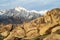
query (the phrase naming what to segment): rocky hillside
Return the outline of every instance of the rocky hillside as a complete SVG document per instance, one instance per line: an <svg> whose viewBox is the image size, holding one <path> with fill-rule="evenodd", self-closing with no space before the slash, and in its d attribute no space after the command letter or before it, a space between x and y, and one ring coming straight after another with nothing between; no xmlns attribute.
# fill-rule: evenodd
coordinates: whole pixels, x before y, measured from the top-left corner
<svg viewBox="0 0 60 40"><path fill-rule="evenodd" d="M60 38L60 8L56 8L54 9L53 9L49 11L44 15L35 19L28 22L24 22L23 24L8 24L0 23L0 39L3 40L60 40L59 36Z"/></svg>

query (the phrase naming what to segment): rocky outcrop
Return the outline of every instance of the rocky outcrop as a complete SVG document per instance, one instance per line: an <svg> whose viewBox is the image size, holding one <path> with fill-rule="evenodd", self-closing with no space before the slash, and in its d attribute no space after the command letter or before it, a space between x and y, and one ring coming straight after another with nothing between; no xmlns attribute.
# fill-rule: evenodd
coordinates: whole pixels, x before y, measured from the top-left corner
<svg viewBox="0 0 60 40"><path fill-rule="evenodd" d="M41 39L41 38L43 35L50 35L50 36L46 36L42 38L42 40L54 40L58 38L60 40L59 38L60 32L59 30L60 30L60 9L59 8L53 9L49 11L46 14L42 16L37 18L29 22L25 22L23 24L6 24L4 25L4 24L0 24L0 26L1 28L0 28L0 32L2 36L4 37L4 40L24 40L25 39L26 40L26 39L29 39L30 40L30 39L36 38L36 37L41 36L39 37ZM54 33L57 34L55 37ZM54 38L51 38L51 37L54 37ZM52 36L52 35L54 35L54 36ZM53 34L52 33L53 33ZM6 34L6 35L5 35ZM51 35L52 34L52 35ZM58 36L58 37L57 36ZM51 39L50 38L51 38Z"/></svg>
<svg viewBox="0 0 60 40"><path fill-rule="evenodd" d="M43 39L44 40L60 40L60 35L58 34L50 34L50 35Z"/></svg>

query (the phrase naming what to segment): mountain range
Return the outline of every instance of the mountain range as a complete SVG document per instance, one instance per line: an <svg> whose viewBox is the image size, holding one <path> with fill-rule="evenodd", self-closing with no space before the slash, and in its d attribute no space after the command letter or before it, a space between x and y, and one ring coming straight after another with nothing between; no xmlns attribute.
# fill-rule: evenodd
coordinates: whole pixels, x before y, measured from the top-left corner
<svg viewBox="0 0 60 40"><path fill-rule="evenodd" d="M0 40L60 40L60 8L56 8L48 11L36 11L34 10L30 11L24 8L20 7L18 7L11 9L2 11L1 9L0 14ZM16 24L11 24L13 23L18 23ZM26 22L27 21L29 22ZM6 23L7 23L7 24L6 25ZM8 25L8 23L9 23L9 24ZM20 25L20 23L21 23L21 24Z"/></svg>
<svg viewBox="0 0 60 40"><path fill-rule="evenodd" d="M45 14L48 10L40 11L32 10L28 10L22 7L18 7L11 9L2 11L1 9L0 12L0 23L23 23L25 21L29 21L41 16Z"/></svg>

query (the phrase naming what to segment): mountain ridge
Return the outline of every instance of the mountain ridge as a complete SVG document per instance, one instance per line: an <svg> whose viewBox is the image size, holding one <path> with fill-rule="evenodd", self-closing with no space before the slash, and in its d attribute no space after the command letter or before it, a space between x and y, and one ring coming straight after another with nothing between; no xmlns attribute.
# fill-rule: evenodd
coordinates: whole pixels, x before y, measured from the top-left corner
<svg viewBox="0 0 60 40"><path fill-rule="evenodd" d="M26 21L32 20L40 16L41 16L47 12L47 10L43 11L39 12L41 11L30 10L32 11L30 11L22 7L18 7L8 10L4 11L6 12L1 11L3 12L0 12L1 16L0 14L0 22L7 23L5 22L10 23L11 20L11 23L18 23L28 20ZM10 22L9 20L10 18ZM17 19L17 20L16 21L16 19ZM19 22L19 20L20 20L20 21Z"/></svg>

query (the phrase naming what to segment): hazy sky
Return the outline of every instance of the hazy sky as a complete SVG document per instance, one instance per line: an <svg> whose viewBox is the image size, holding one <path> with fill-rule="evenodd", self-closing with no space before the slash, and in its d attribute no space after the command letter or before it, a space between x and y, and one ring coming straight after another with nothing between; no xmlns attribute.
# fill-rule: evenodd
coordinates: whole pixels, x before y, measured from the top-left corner
<svg viewBox="0 0 60 40"><path fill-rule="evenodd" d="M60 0L0 0L0 9L9 9L17 7L15 6L20 6L30 10L45 10L55 8L60 8Z"/></svg>

